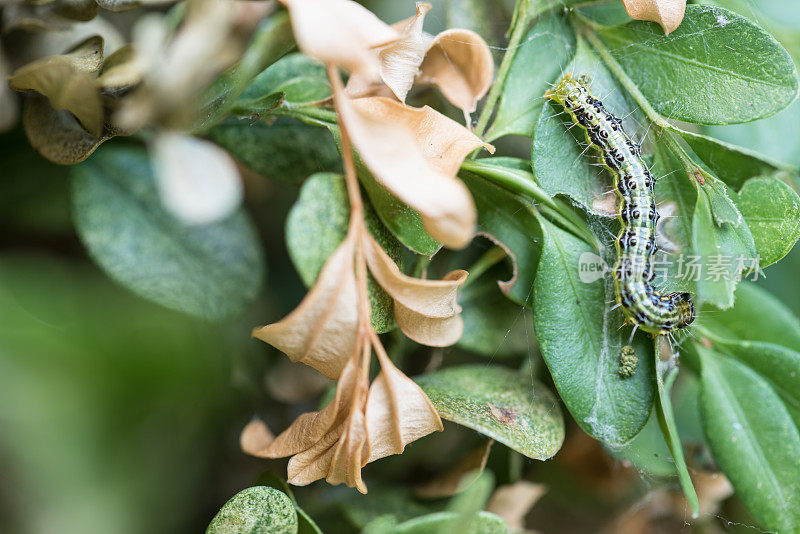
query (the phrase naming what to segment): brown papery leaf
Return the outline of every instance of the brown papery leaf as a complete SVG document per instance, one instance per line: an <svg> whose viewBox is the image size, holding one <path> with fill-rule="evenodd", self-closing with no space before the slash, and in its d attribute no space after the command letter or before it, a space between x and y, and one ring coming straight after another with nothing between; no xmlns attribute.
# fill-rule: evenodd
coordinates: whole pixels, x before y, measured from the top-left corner
<svg viewBox="0 0 800 534"><path fill-rule="evenodd" d="M403 274L394 262L377 242L369 235L365 235L365 253L370 271L375 279L393 299L412 311L428 317L439 318L449 318L461 312L461 308L457 303L457 290L465 281L468 275L468 271L460 270L451 271L443 280L430 280L411 277Z"/></svg>
<svg viewBox="0 0 800 534"><path fill-rule="evenodd" d="M524 518L533 506L547 491L547 486L522 480L512 484L498 487L489 500L487 506L487 510L501 517L512 531L524 530Z"/></svg>
<svg viewBox="0 0 800 534"><path fill-rule="evenodd" d="M380 75L383 81L401 102L405 102L406 97L417 75L426 53L426 44L422 29L425 15L431 8L430 3L418 2L416 6L416 15L410 19L393 25L392 27L402 33L402 38L396 42L382 49L379 54L381 65Z"/></svg>
<svg viewBox="0 0 800 534"><path fill-rule="evenodd" d="M407 444L433 432L443 430L441 419L427 396L418 385L399 370L391 361L380 344L376 343L375 348L381 367L381 372L370 387L366 410L366 425L369 437L370 453L368 461L370 462L389 455L402 453Z"/></svg>
<svg viewBox="0 0 800 534"><path fill-rule="evenodd" d="M651 21L658 23L667 35L676 29L682 21L684 16L686 4L686 0L622 0L627 12L633 19Z"/></svg>
<svg viewBox="0 0 800 534"><path fill-rule="evenodd" d="M400 34L364 7L351 0L280 0L289 10L295 39L301 51L324 62L338 65L352 73L356 73L368 80L376 80L380 75L380 62L374 50L394 42L400 38Z"/></svg>
<svg viewBox="0 0 800 534"><path fill-rule="evenodd" d="M428 107L413 108L390 99L377 97L351 100L343 94L335 96L339 99L342 120L360 156L377 180L400 200L419 212L430 235L450 248L464 248L473 236L477 215L473 201L467 187L454 176L465 156L474 149L484 145L477 137L462 126Z"/></svg>
<svg viewBox="0 0 800 534"><path fill-rule="evenodd" d="M252 335L274 346L288 355L292 361L300 361L307 364L333 379L337 378L352 355L356 344L357 322L357 293L354 269L354 256L355 234L351 233L329 258L323 267L314 286L295 310L280 322L254 329Z"/></svg>
<svg viewBox="0 0 800 534"><path fill-rule="evenodd" d="M274 436L265 423L260 418L253 418L245 427L240 435L240 449L247 454L259 457L263 457L263 451L275 440Z"/></svg>
<svg viewBox="0 0 800 534"><path fill-rule="evenodd" d="M104 114L100 94L94 84L95 74L102 64L103 38L94 36L79 44L71 53L41 59L28 64L18 69L9 79L9 85L13 90L25 92L36 92L48 98L52 107L56 110L66 110L73 114L88 133L95 138L100 138L103 132Z"/></svg>
<svg viewBox="0 0 800 534"><path fill-rule="evenodd" d="M293 455L288 464L288 482L294 485L305 485L324 477L332 484L344 483L365 493L366 489L360 475L360 470L369 454L364 417L364 413L368 384L368 377L364 365L369 363L369 344L359 348L348 362L341 375L334 400L321 411L303 414L265 450L263 456L272 458Z"/></svg>
<svg viewBox="0 0 800 534"><path fill-rule="evenodd" d="M413 340L424 345L438 347L443 347L451 345L457 342L463 333L464 325L460 314L444 318L432 318L418 313L395 301L394 306L394 316L397 323L404 334Z"/></svg>
<svg viewBox="0 0 800 534"><path fill-rule="evenodd" d="M421 73L418 81L424 84L435 85L451 103L463 110L466 118L476 109L477 103L486 93L491 85L494 75L494 64L490 49L482 37L473 31L464 29L452 29L439 33L431 42L421 69Z"/></svg>
<svg viewBox="0 0 800 534"><path fill-rule="evenodd" d="M452 496L463 490L477 480L484 469L494 440L487 440L484 444L469 453L443 475L414 490L417 497L432 499Z"/></svg>

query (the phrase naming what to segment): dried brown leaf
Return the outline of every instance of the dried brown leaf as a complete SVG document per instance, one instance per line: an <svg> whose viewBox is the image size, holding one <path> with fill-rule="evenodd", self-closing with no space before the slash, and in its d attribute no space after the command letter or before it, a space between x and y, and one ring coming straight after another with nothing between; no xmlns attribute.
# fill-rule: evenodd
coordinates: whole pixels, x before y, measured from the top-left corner
<svg viewBox="0 0 800 534"><path fill-rule="evenodd" d="M461 312L461 308L457 303L457 290L465 281L469 272L462 270L456 270L447 274L443 280L432 280L416 278L405 275L376 241L369 235L365 235L364 239L366 243L365 252L370 271L375 279L393 299L412 311L427 317L438 318L449 318Z"/></svg>
<svg viewBox="0 0 800 534"><path fill-rule="evenodd" d="M457 342L463 333L464 325L460 314L445 318L432 318L415 312L395 301L394 306L394 316L397 323L404 334L413 340L424 345L438 347L443 347L451 345Z"/></svg>
<svg viewBox="0 0 800 534"><path fill-rule="evenodd" d="M443 430L441 419L427 396L418 385L399 370L387 356L382 346L376 343L375 348L381 367L381 372L370 387L366 410L366 426L369 436L370 454L368 460L370 462L389 455L402 453L407 444L433 432Z"/></svg>
<svg viewBox="0 0 800 534"><path fill-rule="evenodd" d="M12 89L23 92L36 92L48 98L52 107L56 110L66 110L73 114L88 133L97 139L103 134L104 114L100 94L94 84L95 73L101 68L103 40L100 36L93 36L80 44L72 51L63 55L44 58L28 64L18 69L9 79L9 84Z"/></svg>
<svg viewBox="0 0 800 534"><path fill-rule="evenodd" d="M462 491L474 482L484 470L494 440L487 440L484 444L469 453L443 475L415 489L415 495L421 498L432 499L448 497Z"/></svg>
<svg viewBox="0 0 800 534"><path fill-rule="evenodd" d="M547 491L547 486L522 480L513 484L498 487L489 500L487 506L487 510L501 517L512 531L523 530L525 517L533 506Z"/></svg>
<svg viewBox="0 0 800 534"><path fill-rule="evenodd" d="M420 213L427 231L436 239L451 248L463 248L472 239L477 215L473 201L467 187L454 176L467 153L481 146L489 147L465 128L429 107L413 108L391 99L376 97L351 100L342 94L337 96L340 104L341 118L359 154L378 181L399 199Z"/></svg>
<svg viewBox="0 0 800 534"><path fill-rule="evenodd" d="M294 485L304 485L323 478L333 484L344 483L366 494L366 488L361 478L360 470L366 462L369 451L364 415L368 384L365 364L369 363L370 350L368 343L352 355L341 375L335 397L322 411L303 414L299 417L264 450L258 451L259 456L272 458L293 455L288 464L288 482Z"/></svg>
<svg viewBox="0 0 800 534"><path fill-rule="evenodd" d="M482 37L473 31L464 29L451 29L440 33L431 42L423 63L418 81L424 84L435 85L451 103L463 110L466 117L475 111L478 102L486 93L491 85L494 75L494 64L490 49Z"/></svg>
<svg viewBox="0 0 800 534"><path fill-rule="evenodd" d="M406 97L412 86L425 56L427 44L422 31L425 15L431 8L430 3L418 2L416 6L416 16L391 26L402 34L402 38L381 50L379 54L381 67L380 71L381 79L401 102L405 102Z"/></svg>
<svg viewBox="0 0 800 534"><path fill-rule="evenodd" d="M686 0L622 0L627 12L633 19L651 21L658 23L667 35L676 29L682 21L684 16L686 4Z"/></svg>
<svg viewBox="0 0 800 534"><path fill-rule="evenodd" d="M314 286L295 310L280 322L254 329L252 335L274 346L288 355L292 361L300 361L316 369L329 378L337 378L353 353L356 344L357 324L357 293L354 269L354 254L355 234L351 233L329 258L323 267Z"/></svg>
<svg viewBox="0 0 800 534"><path fill-rule="evenodd" d="M324 62L338 65L369 80L377 79L380 72L380 62L374 49L386 46L400 38L400 34L382 21L364 7L351 0L280 0L289 10L295 38L301 51Z"/></svg>
<svg viewBox="0 0 800 534"><path fill-rule="evenodd" d="M263 457L263 451L274 441L275 437L267 426L265 422L259 418L254 418L245 426L240 435L240 449L247 454L259 457Z"/></svg>

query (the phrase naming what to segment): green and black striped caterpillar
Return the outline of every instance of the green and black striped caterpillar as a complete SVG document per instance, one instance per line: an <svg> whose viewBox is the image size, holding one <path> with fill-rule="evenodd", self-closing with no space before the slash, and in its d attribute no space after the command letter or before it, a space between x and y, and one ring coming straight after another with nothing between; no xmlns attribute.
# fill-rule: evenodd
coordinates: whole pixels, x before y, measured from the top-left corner
<svg viewBox="0 0 800 534"><path fill-rule="evenodd" d="M621 230L616 240L617 260L614 270L617 305L622 307L627 322L655 336L669 333L688 326L696 317L690 293L677 293L661 294L653 286L654 272L652 256L656 251L655 234L659 214L656 209L654 187L655 181L640 155L640 148L623 130L622 121L605 109L601 101L590 94L588 77L584 75L575 78L569 73L564 75L554 87L544 95L561 105L570 116L573 122L584 129L589 144L599 152L603 164L614 176L615 187L620 199L619 219L621 223Z"/></svg>

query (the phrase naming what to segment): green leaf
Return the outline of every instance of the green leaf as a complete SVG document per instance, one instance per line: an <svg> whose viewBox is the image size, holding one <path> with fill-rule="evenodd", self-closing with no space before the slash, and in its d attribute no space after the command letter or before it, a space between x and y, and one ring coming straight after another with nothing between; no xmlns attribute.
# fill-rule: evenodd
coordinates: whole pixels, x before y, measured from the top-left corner
<svg viewBox="0 0 800 534"><path fill-rule="evenodd" d="M92 257L111 277L137 294L167 307L207 319L220 319L240 313L256 298L264 275L264 264L258 238L246 215L241 210L222 222L201 226L185 226L165 211L161 204L150 161L145 150L131 147L110 147L99 152L91 159L72 169L72 199L75 224L80 237Z"/></svg>
<svg viewBox="0 0 800 534"><path fill-rule="evenodd" d="M700 134L679 130L678 131L682 138L686 141L693 151L708 167L711 172L727 184L737 190L741 188L745 181L755 176L774 173L784 167L779 163L773 161L769 158L749 149L741 147Z"/></svg>
<svg viewBox="0 0 800 534"><path fill-rule="evenodd" d="M566 194L586 210L591 210L592 203L613 187L610 173L592 165L595 153L585 150L587 143L585 131L580 128L567 129L572 125L568 116L559 105L551 102L546 105L539 117L533 141L532 156L532 166L538 183L549 195ZM618 117L629 117L633 111L616 81L582 39L577 42L577 49L574 59L564 71L576 74L589 74L592 78L591 90L594 95L602 99L606 108ZM624 123L628 132L635 131L629 120Z"/></svg>
<svg viewBox="0 0 800 534"><path fill-rule="evenodd" d="M654 393L652 344L645 342L643 335L634 339L634 347L638 355L639 368L634 376L622 380L618 373L621 346L628 344L629 332L621 329L623 318L620 310L610 311L605 302L615 300L612 280L608 279L585 283L578 277L582 254L593 253L587 244L540 218L544 239L541 259L534 286L534 324L541 351L561 397L577 422L587 433L609 445L622 445L631 440L646 424L651 411Z"/></svg>
<svg viewBox="0 0 800 534"><path fill-rule="evenodd" d="M575 35L566 21L561 15L549 15L540 20L526 35L516 53L504 83L503 91L494 121L486 136L489 141L510 134L532 136L544 102L543 96L549 85L559 74L564 65L569 63L575 50Z"/></svg>
<svg viewBox="0 0 800 534"><path fill-rule="evenodd" d="M654 413L645 426L633 440L621 447L606 447L607 452L617 459L629 462L634 465L636 469L644 472L653 477L667 478L676 476L675 465L660 429L657 417Z"/></svg>
<svg viewBox="0 0 800 534"><path fill-rule="evenodd" d="M750 148L778 161L796 166L800 165L800 100L797 100L788 107L772 117L745 124L707 127L705 131L712 136L733 144Z"/></svg>
<svg viewBox="0 0 800 534"><path fill-rule="evenodd" d="M694 277L697 283L698 298L702 302L709 302L722 309L733 306L733 294L742 271L750 266L756 255L755 245L749 229L745 223L735 227L726 221L718 225L715 218L719 210L712 213L712 206L726 205L719 198L715 189L700 186L693 221L693 252L699 258L700 270L693 274L687 264L686 276ZM712 198L718 199L714 204Z"/></svg>
<svg viewBox="0 0 800 534"><path fill-rule="evenodd" d="M298 199L287 218L286 227L286 240L290 256L306 287L312 286L326 261L346 237L350 216L349 200L344 176L332 173L321 173L310 176L304 183ZM393 299L369 276L368 286L373 327L381 334L393 329L395 325L393 317ZM402 266L401 246L384 227L368 204L366 208L366 222L371 233L394 261Z"/></svg>
<svg viewBox="0 0 800 534"><path fill-rule="evenodd" d="M196 127L199 131L210 127L226 115L235 101L247 86L248 82L268 65L287 52L294 45L288 13L284 11L279 11L262 22L256 30L247 49L239 62L227 70L211 83L200 98L200 118Z"/></svg>
<svg viewBox="0 0 800 534"><path fill-rule="evenodd" d="M478 233L488 236L492 240L501 244L513 262L513 271L511 279L500 282L500 289L513 301L522 305L530 305L534 280L541 249L541 229L535 215L531 202L490 183L485 179L463 171L460 176L470 190L475 201L478 214Z"/></svg>
<svg viewBox="0 0 800 534"><path fill-rule="evenodd" d="M718 311L707 305L700 309L698 324L708 327L719 336L732 340L754 341L778 344L800 353L800 320L779 300L763 289L752 283L741 283L736 291L735 307L726 310Z"/></svg>
<svg viewBox="0 0 800 534"><path fill-rule="evenodd" d="M800 236L800 198L793 189L774 176L755 177L745 182L739 194L739 206L752 234L756 250L760 258L760 265L764 267L780 260L792 249Z"/></svg>
<svg viewBox="0 0 800 534"><path fill-rule="evenodd" d="M282 58L255 77L235 104L238 113L245 113L260 100L269 95L281 94L283 106L294 107L325 99L330 96L331 90L327 79L326 70L323 64L299 53L293 53ZM256 105L254 112L259 112Z"/></svg>
<svg viewBox="0 0 800 534"><path fill-rule="evenodd" d="M628 14L623 3L616 0L602 0L578 6L575 10L579 17L597 26L606 27L615 27L630 22L631 18Z"/></svg>
<svg viewBox="0 0 800 534"><path fill-rule="evenodd" d="M715 460L732 483L737 493L751 512L765 527L782 532L794 532L800 528L800 462L800 433L777 394L764 379L741 363L729 358L725 358L700 345L696 345L702 363L700 403L705 433Z"/></svg>
<svg viewBox="0 0 800 534"><path fill-rule="evenodd" d="M689 122L705 124L722 124L746 122L769 116L788 106L796 97L798 86L797 72L789 54L769 33L740 15L719 7L688 5L682 24L667 37L659 25L650 22L634 21L622 27L598 31L599 36L654 108L664 116Z"/></svg>
<svg viewBox="0 0 800 534"><path fill-rule="evenodd" d="M233 157L259 174L282 183L297 184L313 173L321 171L335 171L341 167L341 160L331 137L325 129L309 125L289 118L280 117L273 122L259 121L254 123L249 119L230 118L212 128L207 135L210 139L227 150Z"/></svg>
<svg viewBox="0 0 800 534"><path fill-rule="evenodd" d="M256 486L244 490L238 493L226 503L209 524L206 534L294 534L298 532L297 516L294 505L289 497L280 491L269 487Z"/></svg>
<svg viewBox="0 0 800 534"><path fill-rule="evenodd" d="M537 382L531 384L530 379L515 371L497 366L473 365L448 368L426 374L415 379L428 396L442 418L467 426L492 438L531 458L546 459L552 456L559 450L564 438L564 425L560 410L552 393L543 385Z"/></svg>

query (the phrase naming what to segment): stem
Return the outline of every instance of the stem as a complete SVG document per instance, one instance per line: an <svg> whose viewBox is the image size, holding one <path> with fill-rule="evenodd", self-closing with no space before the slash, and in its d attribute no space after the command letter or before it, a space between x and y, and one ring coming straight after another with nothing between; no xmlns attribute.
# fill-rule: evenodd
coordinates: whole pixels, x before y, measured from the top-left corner
<svg viewBox="0 0 800 534"><path fill-rule="evenodd" d="M478 137L482 137L493 114L504 85L505 79L512 64L521 40L528 26L528 17L522 12L525 8L519 7L526 4L525 0L518 0L518 8L514 18L515 22L509 41L508 46L504 55L497 73L497 76L492 86L481 111L475 133ZM473 159L477 154L473 153Z"/></svg>
<svg viewBox="0 0 800 534"><path fill-rule="evenodd" d="M339 120L336 112L312 106L286 107L281 106L271 112L271 115L286 116L298 119L308 123L317 125L321 122L329 124L336 124Z"/></svg>
<svg viewBox="0 0 800 534"><path fill-rule="evenodd" d="M370 306L367 285L367 272L365 252L367 233L364 223L364 207L356 171L349 133L343 120L339 120L339 125L346 182L350 206L350 226L348 233L352 233L347 239L354 238L356 242L355 252L359 315L359 337L364 338L373 330L370 318ZM337 67L333 64L327 64L327 73L333 89L335 110L339 118L343 118L341 97L344 93L343 85Z"/></svg>

